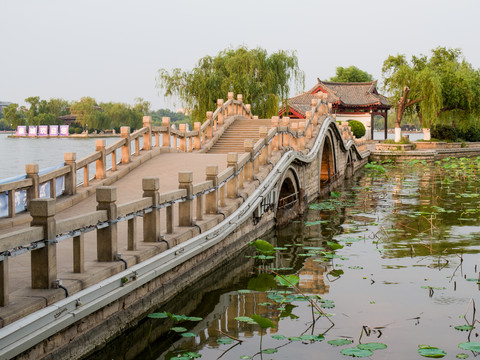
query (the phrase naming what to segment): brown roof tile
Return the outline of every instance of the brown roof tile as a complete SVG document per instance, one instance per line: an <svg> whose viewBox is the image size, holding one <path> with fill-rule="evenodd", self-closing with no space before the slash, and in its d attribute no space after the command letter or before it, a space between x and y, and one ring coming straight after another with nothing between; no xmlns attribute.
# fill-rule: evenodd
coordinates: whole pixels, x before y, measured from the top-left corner
<svg viewBox="0 0 480 360"><path fill-rule="evenodd" d="M376 89L376 85L377 81L354 83L323 82L318 79L319 82L310 90L298 96L288 99L288 105L295 110L305 116L305 112L311 109L311 99L316 97L316 93L321 91L327 93L327 102L342 105L345 107L360 107L376 105L381 106L390 106L387 98L379 94Z"/></svg>

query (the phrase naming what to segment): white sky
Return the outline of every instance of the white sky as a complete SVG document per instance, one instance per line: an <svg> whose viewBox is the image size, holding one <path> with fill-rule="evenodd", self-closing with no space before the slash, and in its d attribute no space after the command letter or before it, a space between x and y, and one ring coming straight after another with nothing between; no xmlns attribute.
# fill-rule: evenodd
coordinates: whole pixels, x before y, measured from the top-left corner
<svg viewBox="0 0 480 360"><path fill-rule="evenodd" d="M77 101L83 96L92 96L99 102L106 101L132 103L137 96L151 102L153 110L163 107L174 109L180 105L164 98L155 87L155 76L159 68L171 69L177 67L189 71L204 55L215 55L224 48L244 45L250 48L259 46L271 53L280 49L296 50L301 69L306 73L306 90L314 85L317 77L325 80L335 75L336 67L354 65L380 79L382 62L391 54L429 54L430 49L440 46L461 48L467 60L476 68L480 68L480 27L478 22L480 0L299 0L295 1L245 0L241 1L157 0L0 0L0 100L25 104L24 99L30 96L38 96L47 100L53 97Z"/></svg>

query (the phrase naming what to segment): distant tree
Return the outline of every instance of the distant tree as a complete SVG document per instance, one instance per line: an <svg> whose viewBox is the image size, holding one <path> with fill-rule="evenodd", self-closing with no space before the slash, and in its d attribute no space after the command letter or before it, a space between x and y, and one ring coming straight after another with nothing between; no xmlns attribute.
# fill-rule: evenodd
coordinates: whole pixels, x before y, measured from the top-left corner
<svg viewBox="0 0 480 360"><path fill-rule="evenodd" d="M153 111L148 114L148 115L152 116L152 122L158 125L161 125L162 119L164 117L168 117L171 119L171 123L188 123L192 126L190 117L181 112L174 112L168 109L158 109L160 110Z"/></svg>
<svg viewBox="0 0 480 360"><path fill-rule="evenodd" d="M88 97L82 97L81 100L72 104L70 110L71 114L77 116L77 120L84 128L88 123L91 128L94 123L96 118L97 104L94 98Z"/></svg>
<svg viewBox="0 0 480 360"><path fill-rule="evenodd" d="M8 123L6 119L2 118L0 118L0 131L11 130L10 124ZM1 111L0 114L3 114Z"/></svg>
<svg viewBox="0 0 480 360"><path fill-rule="evenodd" d="M143 115L147 115L150 111L150 102L144 100L143 98L138 97L134 99L135 101L133 108L134 111L140 113L143 117Z"/></svg>
<svg viewBox="0 0 480 360"><path fill-rule="evenodd" d="M300 70L296 53L281 50L268 56L266 49L258 48L249 50L245 47L240 47L236 49L226 49L218 53L215 57L207 56L201 59L191 71L186 71L176 68L170 72L164 69L160 69L157 76L157 87L164 90L164 96L177 96L189 111L194 121L204 121L206 111L216 110L216 102L218 98L226 99L227 93L231 91L238 94L243 94L243 102L251 104L252 112L262 117L269 117L278 113L279 104L288 98L290 82L294 81L297 87L303 88L304 82L304 73Z"/></svg>
<svg viewBox="0 0 480 360"><path fill-rule="evenodd" d="M446 119L450 120L457 119L461 126L466 126L480 114L480 73L462 58L462 52L458 49L448 49L441 46L431 51L432 54L430 58L423 55L419 57L413 56L409 63L404 55L390 56L385 60L382 69L385 90L390 94L391 98L396 105L396 116L395 127L400 127L402 119L405 114L417 114L423 127L430 127L434 124Z"/></svg>
<svg viewBox="0 0 480 360"><path fill-rule="evenodd" d="M18 108L18 104L13 103L4 108L3 111L5 118L6 122L10 124L13 129L17 128L17 126L25 124L25 120L21 112L17 110Z"/></svg>
<svg viewBox="0 0 480 360"><path fill-rule="evenodd" d="M336 76L330 78L330 81L335 82L369 82L373 81L372 75L354 66L344 68L340 66L336 68Z"/></svg>
<svg viewBox="0 0 480 360"><path fill-rule="evenodd" d="M40 98L39 96L35 96L33 97L29 97L25 99L26 102L30 104L30 108L27 110L26 115L27 120L28 124L33 125L38 125L37 121L35 118L38 114L38 110L40 103Z"/></svg>

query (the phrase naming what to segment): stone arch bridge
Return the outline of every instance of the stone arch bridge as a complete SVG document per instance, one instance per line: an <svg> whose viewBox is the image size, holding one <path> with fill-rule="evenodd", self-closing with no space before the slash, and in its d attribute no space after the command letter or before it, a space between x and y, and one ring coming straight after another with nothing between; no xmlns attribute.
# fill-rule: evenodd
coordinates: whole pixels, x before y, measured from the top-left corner
<svg viewBox="0 0 480 360"><path fill-rule="evenodd" d="M95 153L77 161L75 153L65 153L65 165L49 173L40 175L36 165L27 165L24 179L0 185L0 192L8 201L8 216L0 219L0 358L77 358L90 352L133 323L151 307L167 300L222 262L232 257L249 241L302 213L308 203L354 173L367 162L368 153L365 142L354 138L346 123L338 124L330 113L326 99L320 96L312 101L312 109L302 121L285 118L259 119L251 114L249 105L243 103L241 94L235 99L230 92L227 101L219 100L217 111L207 113L204 124L195 123L191 132L183 124L176 130L165 117L161 126L152 126L150 117L144 117L144 128L132 133L125 127L121 129L121 139L106 148L104 140L97 139ZM23 192L27 199L27 212L19 212L14 200ZM49 197L40 197L43 190ZM107 159L112 163L107 170Z"/></svg>

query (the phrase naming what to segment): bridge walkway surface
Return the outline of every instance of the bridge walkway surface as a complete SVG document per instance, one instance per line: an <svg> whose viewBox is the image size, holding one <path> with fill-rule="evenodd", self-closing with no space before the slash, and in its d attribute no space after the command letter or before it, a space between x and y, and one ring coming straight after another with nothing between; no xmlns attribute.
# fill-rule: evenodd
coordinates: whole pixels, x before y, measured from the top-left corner
<svg viewBox="0 0 480 360"><path fill-rule="evenodd" d="M158 155L145 162L111 185L117 188L117 204L125 203L142 197L142 178L149 177L159 177L160 192L166 192L179 189L178 173L182 171L193 171L193 183L198 183L205 180L205 165L217 165L220 172L227 167L227 154L175 153L159 153ZM10 290L10 306L0 308L0 320L8 323L42 307L64 297L63 289L51 290L32 289L29 281L31 268L30 259L30 252L11 258L9 262ZM96 283L124 269L123 263L98 262L95 230L85 234L85 273L74 273L72 267L73 261L72 257L73 247L72 241L62 241L57 244L57 258L70 259L70 261L58 261L58 277L71 294ZM137 251L127 251L127 221L119 223L118 236L118 252L122 254L130 266L164 250L165 243L149 243L137 241ZM77 204L56 213L55 218L59 220L95 211L97 203L95 193L88 188L78 187L79 196L88 191L92 194ZM17 222L22 224L0 230L0 235L23 228L28 227L30 216L25 213L16 217ZM191 228L176 227L173 233L166 238L177 237L183 232L191 233ZM137 226L137 239L143 239L143 226ZM164 230L166 221L165 211L160 211L161 223ZM60 197L58 201L68 201L68 197ZM0 227L4 223L9 219L0 219ZM174 209L175 219L178 212L177 205ZM205 221L209 220L205 214ZM94 181L90 187L94 187Z"/></svg>

